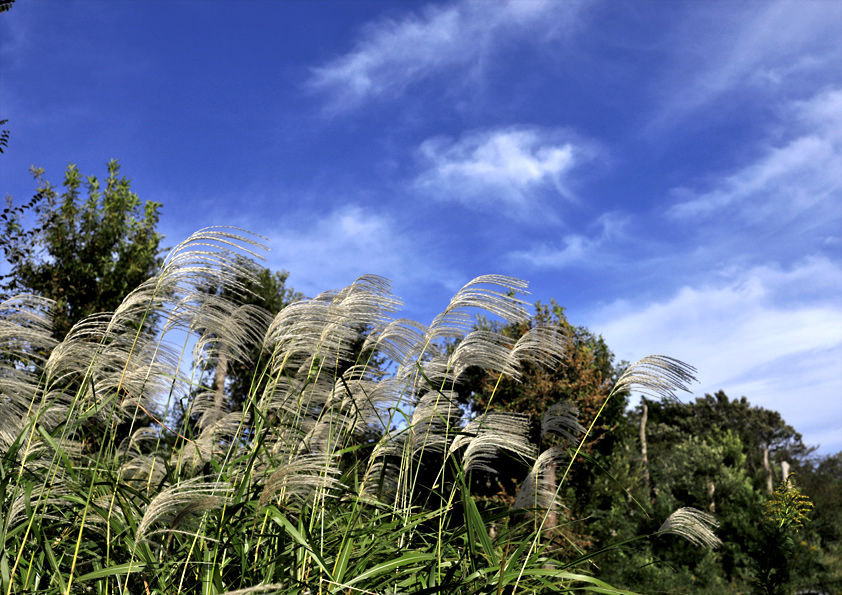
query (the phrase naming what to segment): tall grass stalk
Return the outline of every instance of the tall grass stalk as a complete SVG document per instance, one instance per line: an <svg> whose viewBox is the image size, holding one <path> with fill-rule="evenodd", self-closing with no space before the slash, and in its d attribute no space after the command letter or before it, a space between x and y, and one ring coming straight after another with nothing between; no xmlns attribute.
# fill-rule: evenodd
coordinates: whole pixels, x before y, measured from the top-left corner
<svg viewBox="0 0 842 595"><path fill-rule="evenodd" d="M544 518L560 505L561 487L587 435L569 404L559 404L545 415L544 430L566 439L573 456L559 447L541 453L531 441L525 416L488 411L469 420L454 398L461 375L474 365L517 379L524 364L562 365L568 339L559 327L541 326L515 342L496 332L473 328L478 310L514 324L526 320L524 281L496 275L479 277L460 290L429 326L394 316L401 304L384 278L365 275L346 288L291 304L274 317L236 301L252 271L242 256L256 257L261 244L235 230L209 229L196 233L172 252L159 274L133 291L115 312L85 318L58 344L50 338L50 301L25 295L0 303L0 581L3 593L97 594L406 593L621 592L587 574L588 552L572 560L542 540ZM190 357L198 370L221 355L231 361L246 361L255 339L264 346L243 410L230 410L219 396L182 371ZM473 471L494 469L505 453L533 469L511 509L481 509L471 489ZM617 391L632 386L667 396L692 378L689 366L657 356L643 361L620 379ZM663 529L714 547L710 517L681 510ZM377 353L387 366L351 360L358 353ZM564 460L568 465L559 483L546 470ZM184 416L172 416L176 403L188 404ZM224 284L228 299L206 290Z"/></svg>

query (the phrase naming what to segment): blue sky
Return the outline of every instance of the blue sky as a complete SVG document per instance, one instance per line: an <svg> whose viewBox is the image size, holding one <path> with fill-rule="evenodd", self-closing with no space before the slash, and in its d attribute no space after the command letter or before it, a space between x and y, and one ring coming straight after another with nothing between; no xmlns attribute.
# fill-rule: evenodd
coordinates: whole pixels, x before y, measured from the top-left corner
<svg viewBox="0 0 842 595"><path fill-rule="evenodd" d="M76 163L83 174L104 177L107 160L117 158L139 197L164 203L160 229L171 247L206 225L235 225L269 237L268 267L290 271L290 284L308 295L345 286L365 272L387 276L406 305L402 314L428 324L461 286L480 274L501 273L529 280L532 300L558 300L572 321L602 334L618 358L633 361L656 352L682 359L698 368L697 395L719 390L778 411L824 454L842 450L842 3L835 0L765 1L457 1L453 2L133 1L19 0L0 20L0 118L9 118L10 144L0 160L0 193L25 201L35 190L28 166L40 166L57 185L68 163Z"/></svg>

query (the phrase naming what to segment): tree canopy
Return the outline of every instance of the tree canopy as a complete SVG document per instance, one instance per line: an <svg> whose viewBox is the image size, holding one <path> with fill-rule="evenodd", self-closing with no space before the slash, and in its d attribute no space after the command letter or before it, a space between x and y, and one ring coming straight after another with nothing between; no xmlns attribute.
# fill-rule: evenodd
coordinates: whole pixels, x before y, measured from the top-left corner
<svg viewBox="0 0 842 595"><path fill-rule="evenodd" d="M568 321L562 307L553 299L549 305L536 303L534 315L526 322L504 326L499 330L512 340L520 339L530 328L553 325L567 336L568 348L562 365L549 369L527 364L518 380L476 370L466 375L459 388L461 398L478 412L489 410L520 412L536 417L542 414L551 406L563 400L574 405L583 424L589 423L595 418L625 365L616 363L613 354L601 336L596 335L584 326L575 326ZM627 394L617 394L603 411L588 439L588 449L610 449L611 431L624 412L627 402ZM480 327L498 328L498 324L482 319L478 322Z"/></svg>
<svg viewBox="0 0 842 595"><path fill-rule="evenodd" d="M128 293L153 274L162 263L160 243L163 236L156 231L161 203L142 201L131 189L129 179L120 176L120 164L114 159L107 164L108 175L102 182L94 176L84 178L76 166L71 164L66 168L61 195L45 178L44 169L32 167L31 171L37 183L36 195L27 203L17 206L7 197L7 206L1 215L0 240L6 261L11 265L11 272L0 278L0 298L23 293L31 293L55 300L54 337L61 340L76 322L93 313L114 310ZM81 193L84 186L87 198Z"/></svg>
<svg viewBox="0 0 842 595"><path fill-rule="evenodd" d="M284 270L275 272L244 259L241 263L242 268L249 271L249 275L241 275L232 283L222 286L207 286L208 293L233 301L241 307L250 308L254 313L261 312L261 328L255 336L264 334L272 318L289 304L302 298L302 294L287 286L288 272ZM250 393L261 392L253 387L253 383L265 383L265 376L262 372L268 363L269 353L265 352L262 342L257 339L242 348L244 357L233 359L217 348L217 356L207 361L203 369L204 383L218 395L218 406L235 409L240 409Z"/></svg>

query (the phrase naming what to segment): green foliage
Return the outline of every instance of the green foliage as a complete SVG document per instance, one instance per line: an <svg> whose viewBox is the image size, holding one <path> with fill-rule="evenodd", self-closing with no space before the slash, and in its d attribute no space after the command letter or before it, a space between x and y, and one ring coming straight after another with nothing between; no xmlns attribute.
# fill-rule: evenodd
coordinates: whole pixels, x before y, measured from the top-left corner
<svg viewBox="0 0 842 595"><path fill-rule="evenodd" d="M776 460L786 460L792 463L805 459L814 449L804 445L801 434L785 422L778 412L751 405L745 397L731 400L722 390L713 395L706 395L687 405L675 402L650 403L650 415L654 431L662 433L657 438L664 449L669 449L685 435L707 436L713 432L730 431L740 439L747 457L746 464L759 484L762 480L762 448L768 448L770 457Z"/></svg>
<svg viewBox="0 0 842 595"><path fill-rule="evenodd" d="M84 181L75 165L68 165L63 184L66 189L60 196L45 178L43 169L32 168L38 186L36 196L28 203L14 208L10 198L2 216L3 224L0 236L5 258L11 266L11 273L4 276L5 281L0 287L0 297L8 297L24 292L37 294L55 301L53 336L62 340L76 322L95 312L113 311L127 294L153 274L163 261L159 256L161 236L156 231L161 204L149 201L142 203L136 194L131 192L129 179L119 177L119 163L113 160L109 164L104 189L97 178L89 177ZM28 226L25 220L27 211L37 216L34 226ZM87 188L87 199L81 196L80 190L83 185Z"/></svg>
<svg viewBox="0 0 842 595"><path fill-rule="evenodd" d="M269 379L265 369L272 351L259 340L265 333L272 319L287 305L303 298L302 294L286 285L289 275L287 271L272 271L244 258L237 264L245 273L240 275L231 283L205 288L212 295L218 295L242 308L245 317L255 318L256 312L263 311L270 315L258 320L259 327L246 345L238 345L239 350L243 352L241 357L224 361L225 369L219 379L224 383L223 391L228 401L227 406L233 409L241 409L250 392L260 392L262 387L252 387L255 380L264 383ZM217 377L219 357L204 361L204 384L214 391L219 390Z"/></svg>
<svg viewBox="0 0 842 595"><path fill-rule="evenodd" d="M774 525L776 531L787 532L791 530L798 532L799 528L803 526L804 521L809 520L806 515L815 507L808 497L800 493L800 491L793 483L791 474L786 480L782 481L776 489L772 499L764 504L764 517Z"/></svg>
<svg viewBox="0 0 842 595"><path fill-rule="evenodd" d="M615 365L614 356L603 339L582 326L575 326L569 322L562 307L552 300L550 305L535 303L535 313L526 321L506 325L480 318L476 328L499 333L513 342L542 329L559 334L565 345L563 361L551 366L525 364L517 378L508 377L496 370L469 369L460 380L457 389L461 401L474 411L506 411L529 415L533 428L533 439L540 442L543 449L560 443L558 438L539 438L543 414L559 402L568 403L574 415L585 422L597 421L590 431L583 451L601 459L609 458L623 422L628 393L619 390L609 401L608 397L626 364ZM528 473L525 467L514 462L504 466L506 473L481 479L491 487L486 491L496 499L511 500L519 482ZM589 484L594 476L587 467L578 467L571 471L567 484L572 491L571 499L576 502L584 502L589 491ZM574 510L574 514L586 516L593 511L589 503L589 511ZM587 539L578 533L577 539Z"/></svg>
<svg viewBox="0 0 842 595"><path fill-rule="evenodd" d="M722 392L686 403L644 400L648 410L647 436L649 483L645 483L639 432L626 429L605 468L632 492L626 503L619 499L610 500L611 482L606 478L594 482L590 500L600 502L590 529L596 545L615 542L625 537L651 532L659 517L681 504L716 513L721 548L700 554L667 539L634 542L630 546L612 550L603 559L597 576L612 584L635 589L643 593L675 592L700 594L747 593L753 590L759 562L777 577L785 561L791 580L791 589L832 594L840 591L839 561L841 524L839 516L842 473L834 475L836 457L813 460L803 456L812 450L801 443L801 436L776 413L751 406L745 398L733 400ZM763 515L764 504L769 501L762 460L762 446L771 449L771 472L780 479L782 461L790 461L797 472L803 490L817 505L810 516L823 521L809 523L787 547L782 535L774 536ZM631 428L641 422L642 406L629 414ZM635 502L642 503L644 511Z"/></svg>
<svg viewBox="0 0 842 595"><path fill-rule="evenodd" d="M796 546L793 538L807 518L807 514L813 507L812 503L792 482L791 477L780 483L771 499L764 504L763 516L766 522L755 559L756 565L756 585L760 595L789 595L792 591L792 572Z"/></svg>
<svg viewBox="0 0 842 595"><path fill-rule="evenodd" d="M8 146L9 134L10 134L9 130L0 130L0 154L3 154L5 152L5 148ZM0 120L0 127L8 123L8 119Z"/></svg>
<svg viewBox="0 0 842 595"><path fill-rule="evenodd" d="M261 345L271 346L266 382L252 382L241 412L207 394L191 400L188 418L196 419L196 434L188 437L177 427L175 445L169 447L158 424L147 425L137 412L193 394L196 385L179 373L183 354L168 340L169 329L184 329L196 335L196 362L211 361L224 348L232 360L246 353L255 329L239 303L207 291L208 283L236 289L253 271L231 250L251 246L247 239L219 230L205 230L179 246L157 275L139 286L109 315L88 317L58 344L52 337L46 300L28 295L0 303L0 351L11 356L0 360L0 408L0 583L3 593L202 593L430 593L476 594L581 592L622 593L593 575L588 552L571 553L546 540L546 521L559 508L564 478L545 473L550 463L573 465L562 448L538 454L528 435L528 418L511 412L490 412L467 419L455 400L459 375L474 365L517 374L527 362L553 361L564 343L556 333L537 333L511 344L492 333L469 333L450 354L440 347L445 339L462 335L466 313L480 306L514 324L528 318L520 302L506 293L524 287L521 281L499 276L480 277L467 285L430 327L390 316L398 304L384 278L363 277L347 288L287 304L264 332ZM528 462L532 470L513 506L489 508L474 493L472 474L494 464L501 452ZM648 358L632 367L617 391L673 385L688 367L667 358ZM670 533L715 546L710 517L682 507L651 533L667 540ZM359 359L346 366L349 357L369 351L389 360L388 378ZM40 347L26 351L42 374L12 364L18 350L31 343ZM143 331L140 322L152 310L161 321L159 337ZM358 436L377 425L381 432L376 443L359 442ZM556 427L567 427L566 411L556 412ZM126 439L115 430L129 424Z"/></svg>

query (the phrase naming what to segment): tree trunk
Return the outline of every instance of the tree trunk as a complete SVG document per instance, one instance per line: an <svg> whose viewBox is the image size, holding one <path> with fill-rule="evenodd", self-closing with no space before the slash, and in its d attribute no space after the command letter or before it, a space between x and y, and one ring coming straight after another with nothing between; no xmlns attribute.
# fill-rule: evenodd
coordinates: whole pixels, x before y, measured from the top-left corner
<svg viewBox="0 0 842 595"><path fill-rule="evenodd" d="M773 486L773 480L772 471L769 460L769 451L768 446L763 446L763 465L766 475L767 492L772 495L774 491Z"/></svg>
<svg viewBox="0 0 842 595"><path fill-rule="evenodd" d="M225 395L224 395L226 376L227 378L227 356L222 352L220 352L217 363L215 372L214 389L215 387L214 407L220 416L223 411Z"/></svg>
<svg viewBox="0 0 842 595"><path fill-rule="evenodd" d="M710 500L709 509L709 513L714 514L715 512L715 502L714 498L715 488L715 483L712 479L708 481L708 491Z"/></svg>
<svg viewBox="0 0 842 595"><path fill-rule="evenodd" d="M646 425L648 417L648 407L644 399L642 402L642 414L640 422L640 433L641 453L643 468L643 482L644 492L652 504L654 504L654 498L650 492L650 474L647 450L646 431Z"/></svg>
<svg viewBox="0 0 842 595"><path fill-rule="evenodd" d="M790 465L788 461L783 461L781 462L782 470L782 482L786 482L790 473Z"/></svg>
<svg viewBox="0 0 842 595"><path fill-rule="evenodd" d="M555 502L551 502L544 525L544 531L548 542L552 541L558 523L557 512L554 506ZM557 476L556 472L557 466L553 461L547 468L543 480L547 488L555 492L557 489Z"/></svg>

